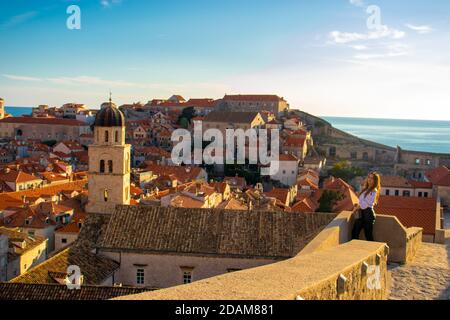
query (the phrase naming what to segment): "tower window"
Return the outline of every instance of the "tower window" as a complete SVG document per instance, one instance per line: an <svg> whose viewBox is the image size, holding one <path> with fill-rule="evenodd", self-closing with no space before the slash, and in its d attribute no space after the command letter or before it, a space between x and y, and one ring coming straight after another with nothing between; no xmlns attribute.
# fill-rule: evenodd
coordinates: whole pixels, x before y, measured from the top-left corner
<svg viewBox="0 0 450 320"><path fill-rule="evenodd" d="M100 173L105 173L105 162L104 160L100 160Z"/></svg>
<svg viewBox="0 0 450 320"><path fill-rule="evenodd" d="M109 173L112 173L113 171L113 162L112 160L108 160L108 167Z"/></svg>
<svg viewBox="0 0 450 320"><path fill-rule="evenodd" d="M108 143L109 141L109 131L105 131L105 142Z"/></svg>
<svg viewBox="0 0 450 320"><path fill-rule="evenodd" d="M118 143L119 141L119 135L117 129L115 132L115 142Z"/></svg>
<svg viewBox="0 0 450 320"><path fill-rule="evenodd" d="M104 191L104 201L107 202L108 200L108 191L106 188Z"/></svg>

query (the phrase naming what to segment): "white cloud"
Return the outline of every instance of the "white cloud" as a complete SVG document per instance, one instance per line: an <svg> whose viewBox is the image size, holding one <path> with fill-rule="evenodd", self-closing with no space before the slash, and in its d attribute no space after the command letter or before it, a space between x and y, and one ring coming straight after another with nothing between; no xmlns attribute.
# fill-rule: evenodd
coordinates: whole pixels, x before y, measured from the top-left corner
<svg viewBox="0 0 450 320"><path fill-rule="evenodd" d="M433 28L431 26L427 25L418 26L410 24L406 24L405 26L412 30L417 32L419 34L427 34L432 32L433 30Z"/></svg>
<svg viewBox="0 0 450 320"><path fill-rule="evenodd" d="M4 29L13 27L20 24L24 23L29 20L37 16L39 12L35 11L31 11L25 13L14 16L13 16L7 20L0 24L0 29Z"/></svg>
<svg viewBox="0 0 450 320"><path fill-rule="evenodd" d="M359 54L356 55L352 58L359 60L367 60L382 59L399 57L409 55L410 53L409 49L410 49L408 45L401 43L391 43L386 45L381 46L380 51L375 53Z"/></svg>
<svg viewBox="0 0 450 320"><path fill-rule="evenodd" d="M405 37L406 33L403 31L391 28L384 25L379 28L379 30L371 31L367 33L353 33L337 31L332 31L329 35L332 41L337 44L345 44L353 42L360 41L376 40L385 38L394 39L400 39Z"/></svg>
<svg viewBox="0 0 450 320"><path fill-rule="evenodd" d="M14 75L7 74L3 74L4 77L11 80L22 81L31 81L35 82L38 81L42 81L42 79L33 77L26 76Z"/></svg>
<svg viewBox="0 0 450 320"><path fill-rule="evenodd" d="M101 0L100 3L103 7L107 8L110 7L115 4L119 4L123 1L121 0Z"/></svg>
<svg viewBox="0 0 450 320"><path fill-rule="evenodd" d="M358 7L363 7L364 5L364 1L362 0L349 0L350 4L351 4Z"/></svg>
<svg viewBox="0 0 450 320"><path fill-rule="evenodd" d="M368 48L367 46L363 45L353 45L349 47L354 48L352 49L360 51L364 50L367 50Z"/></svg>

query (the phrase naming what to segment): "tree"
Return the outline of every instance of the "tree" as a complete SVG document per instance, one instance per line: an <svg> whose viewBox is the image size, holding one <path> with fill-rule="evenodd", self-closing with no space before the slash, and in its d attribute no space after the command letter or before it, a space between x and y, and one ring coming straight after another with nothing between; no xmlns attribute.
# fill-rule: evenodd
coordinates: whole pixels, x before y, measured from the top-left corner
<svg viewBox="0 0 450 320"><path fill-rule="evenodd" d="M333 212L333 209L336 204L340 201L344 199L344 195L341 192L332 190L324 190L319 200L320 205L316 212L331 213Z"/></svg>
<svg viewBox="0 0 450 320"><path fill-rule="evenodd" d="M196 116L196 112L194 108L195 107L190 107L183 109L183 110L181 114L178 119L178 124L182 125L181 123L182 119L186 119L182 121L188 121L188 123L191 123L192 119Z"/></svg>
<svg viewBox="0 0 450 320"><path fill-rule="evenodd" d="M187 129L189 126L189 120L186 118L184 117L179 119L179 124L182 128Z"/></svg>
<svg viewBox="0 0 450 320"><path fill-rule="evenodd" d="M355 167L350 167L347 161L340 161L335 164L332 169L329 170L328 173L333 176L337 178L340 178L347 182L359 176L364 176L366 173L363 169Z"/></svg>

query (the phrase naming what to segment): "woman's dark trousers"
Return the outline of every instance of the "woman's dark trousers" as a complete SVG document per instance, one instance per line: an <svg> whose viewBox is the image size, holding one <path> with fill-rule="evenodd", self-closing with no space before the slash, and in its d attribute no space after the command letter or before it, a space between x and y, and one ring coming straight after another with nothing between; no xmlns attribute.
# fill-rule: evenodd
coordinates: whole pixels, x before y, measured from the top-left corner
<svg viewBox="0 0 450 320"><path fill-rule="evenodd" d="M374 225L376 219L374 210L372 208L368 208L364 210L361 210L361 218L356 220L355 223L352 234L352 238L355 239L359 239L360 234L363 228L364 230L365 236L367 241L374 241L373 232Z"/></svg>

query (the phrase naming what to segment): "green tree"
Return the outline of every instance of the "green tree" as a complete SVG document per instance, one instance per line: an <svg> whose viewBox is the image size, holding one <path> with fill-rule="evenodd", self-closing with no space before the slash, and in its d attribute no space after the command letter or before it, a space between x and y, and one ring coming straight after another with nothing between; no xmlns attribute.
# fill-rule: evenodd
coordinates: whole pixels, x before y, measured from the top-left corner
<svg viewBox="0 0 450 320"><path fill-rule="evenodd" d="M332 213L333 211L333 207L340 201L344 199L344 195L341 192L332 190L324 190L319 200L320 206L319 204L319 208L315 211L319 212L328 213Z"/></svg>
<svg viewBox="0 0 450 320"><path fill-rule="evenodd" d="M190 123L188 119L184 117L179 119L179 124L182 128L187 129L189 127L189 123Z"/></svg>
<svg viewBox="0 0 450 320"><path fill-rule="evenodd" d="M187 120L189 124L196 115L196 113L194 107L189 107L184 109L183 110L181 114L178 119L178 124L182 125L181 124L181 121L183 118Z"/></svg>
<svg viewBox="0 0 450 320"><path fill-rule="evenodd" d="M329 170L328 173L333 176L337 178L340 178L347 182L358 176L364 176L366 173L363 169L355 167L351 167L347 161L340 161L335 164L332 169Z"/></svg>

